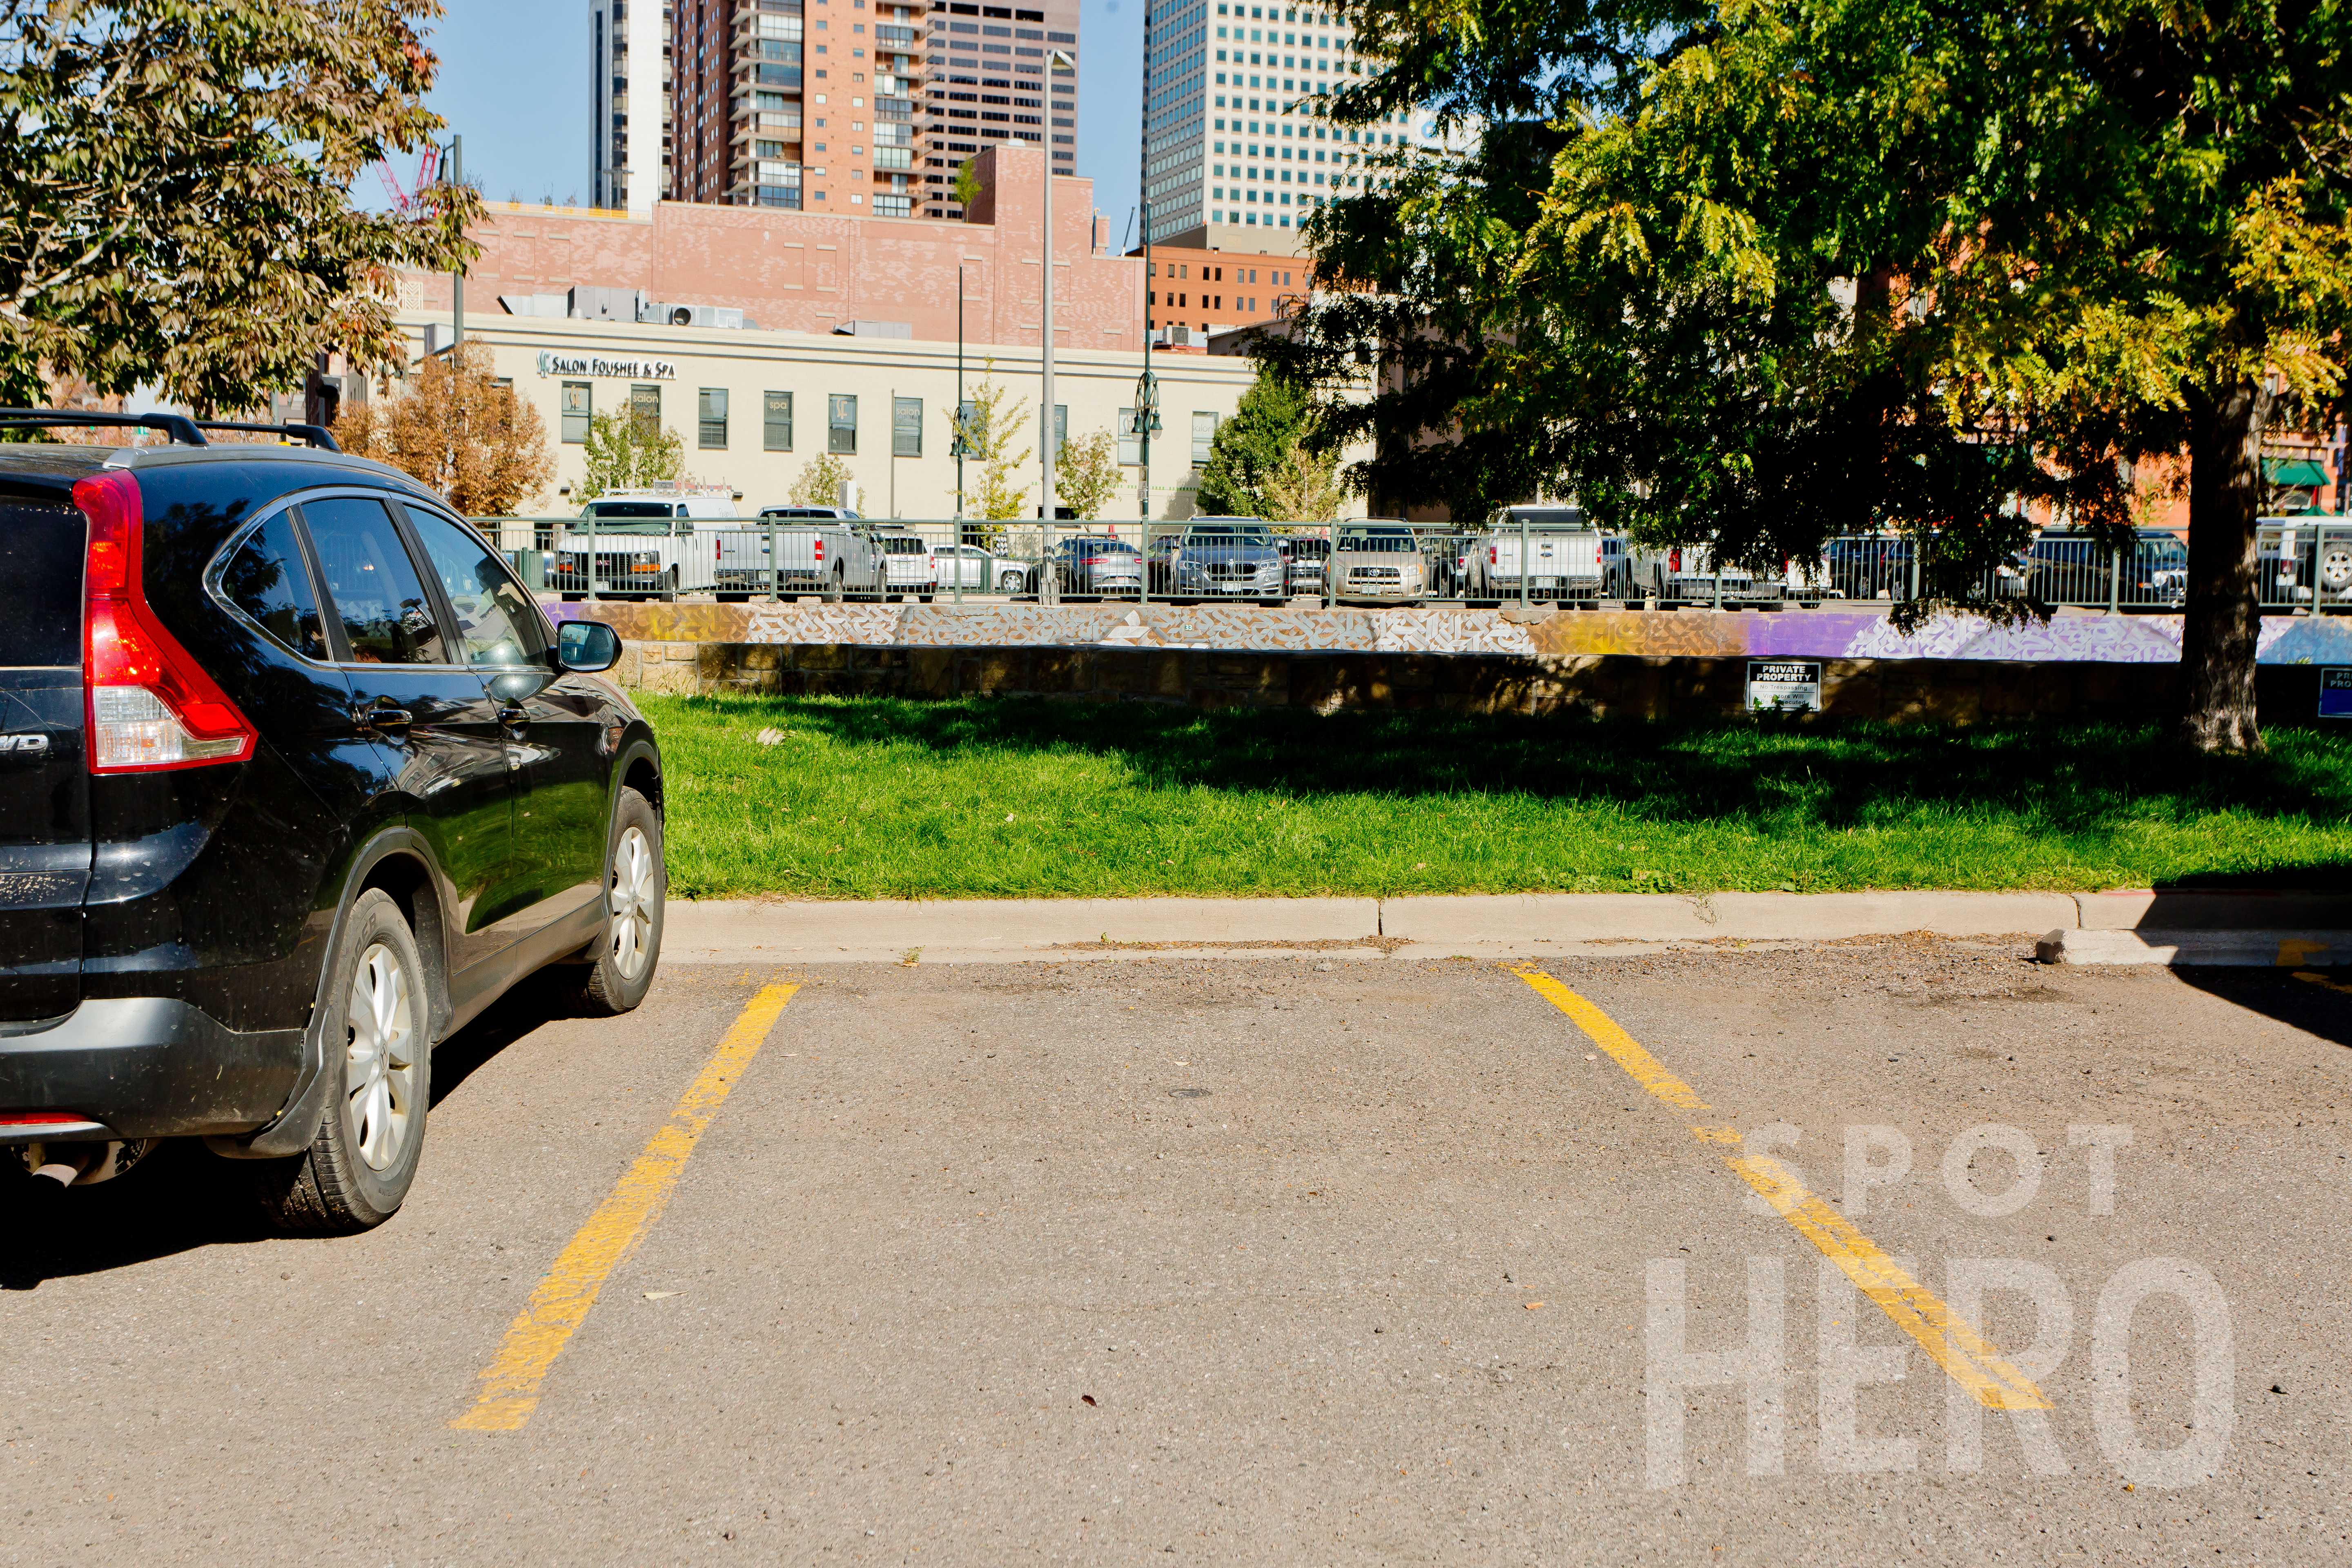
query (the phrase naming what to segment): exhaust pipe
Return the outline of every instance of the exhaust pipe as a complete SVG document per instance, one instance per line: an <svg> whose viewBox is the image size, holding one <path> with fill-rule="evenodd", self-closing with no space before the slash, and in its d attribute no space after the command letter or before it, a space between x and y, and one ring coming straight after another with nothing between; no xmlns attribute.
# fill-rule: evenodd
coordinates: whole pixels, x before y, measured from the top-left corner
<svg viewBox="0 0 2352 1568"><path fill-rule="evenodd" d="M153 1148L155 1140L140 1140L51 1143L31 1142L14 1146L17 1157L35 1177L54 1181L60 1188L93 1185L126 1173Z"/></svg>

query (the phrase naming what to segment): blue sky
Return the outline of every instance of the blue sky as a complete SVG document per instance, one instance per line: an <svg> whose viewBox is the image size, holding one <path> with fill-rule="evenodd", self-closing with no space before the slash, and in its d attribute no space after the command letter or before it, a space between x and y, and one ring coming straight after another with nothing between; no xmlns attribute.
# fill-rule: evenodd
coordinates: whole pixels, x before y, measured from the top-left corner
<svg viewBox="0 0 2352 1568"><path fill-rule="evenodd" d="M431 104L465 140L466 170L491 199L583 201L588 190L587 0L450 0L432 39L442 67ZM1132 243L1131 218L1138 188L1142 0L1082 0L1080 113L1076 152L1078 174L1095 180L1096 205L1110 221L1113 240ZM356 195L373 205L381 196L373 174ZM401 177L412 180L415 165L408 160Z"/></svg>

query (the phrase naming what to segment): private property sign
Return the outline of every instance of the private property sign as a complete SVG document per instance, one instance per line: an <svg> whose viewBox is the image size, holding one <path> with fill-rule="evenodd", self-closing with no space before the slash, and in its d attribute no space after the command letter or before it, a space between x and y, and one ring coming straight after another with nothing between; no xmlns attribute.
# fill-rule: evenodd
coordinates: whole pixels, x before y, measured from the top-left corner
<svg viewBox="0 0 2352 1568"><path fill-rule="evenodd" d="M2325 718L2352 718L2352 667L2332 667L2321 668L2317 716Z"/></svg>
<svg viewBox="0 0 2352 1568"><path fill-rule="evenodd" d="M1749 711L1819 712L1822 703L1822 664L1818 661L1798 660L1749 660L1746 705Z"/></svg>
<svg viewBox="0 0 2352 1568"><path fill-rule="evenodd" d="M537 356L538 373L541 375L606 377L643 381L676 380L677 370L672 362L652 359L618 358L543 352Z"/></svg>

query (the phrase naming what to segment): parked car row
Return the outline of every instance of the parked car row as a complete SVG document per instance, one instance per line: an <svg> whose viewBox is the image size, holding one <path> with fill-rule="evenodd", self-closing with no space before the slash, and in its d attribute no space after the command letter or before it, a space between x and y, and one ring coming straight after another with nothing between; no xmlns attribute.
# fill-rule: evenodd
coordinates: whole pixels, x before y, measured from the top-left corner
<svg viewBox="0 0 2352 1568"><path fill-rule="evenodd" d="M1715 560L1706 545L1644 545L1601 529L1577 507L1510 506L1480 529L1381 519L1349 520L1308 529L1239 516L1198 517L1136 542L1109 528L1080 524L1053 541L1046 562L927 538L911 527L834 507L772 507L740 520L729 495L635 493L601 497L547 540L546 584L568 596L662 597L703 591L733 600L766 594L879 599L971 593L1059 596L1278 603L1307 595L1335 604L1607 600L1665 606L1907 599L1916 590L1915 542L1903 534L1855 535L1831 540L1817 561L1763 571ZM2187 547L2173 532L2146 528L2119 564L2090 531L2052 529L1986 574L1985 595L2047 603L2169 608L2186 601ZM2264 521L2258 573L2264 604L2352 603L2352 529L2321 538L2317 528L2291 519Z"/></svg>

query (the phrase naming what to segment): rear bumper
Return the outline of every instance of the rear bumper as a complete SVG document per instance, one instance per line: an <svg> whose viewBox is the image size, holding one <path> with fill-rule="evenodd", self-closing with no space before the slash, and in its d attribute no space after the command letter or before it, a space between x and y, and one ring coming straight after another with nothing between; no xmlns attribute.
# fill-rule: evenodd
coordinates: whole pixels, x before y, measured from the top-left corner
<svg viewBox="0 0 2352 1568"><path fill-rule="evenodd" d="M31 1111L75 1112L118 1138L242 1133L269 1122L286 1106L302 1073L302 1029L248 1032L230 1030L199 1008L175 999L147 997L85 1000L71 1015L39 1026L0 1025L0 1114ZM0 1121L0 1144L54 1135Z"/></svg>

